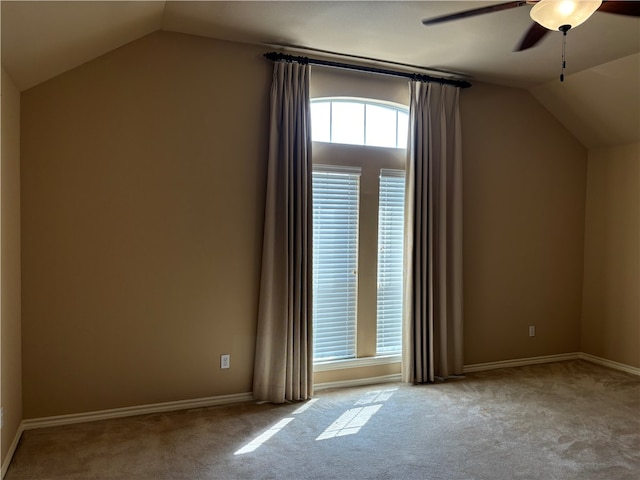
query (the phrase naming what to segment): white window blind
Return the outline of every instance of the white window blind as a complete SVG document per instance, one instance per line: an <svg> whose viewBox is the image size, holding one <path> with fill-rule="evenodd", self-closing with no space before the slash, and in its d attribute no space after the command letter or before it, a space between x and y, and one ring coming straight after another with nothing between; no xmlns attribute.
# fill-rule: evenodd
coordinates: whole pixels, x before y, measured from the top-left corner
<svg viewBox="0 0 640 480"><path fill-rule="evenodd" d="M356 326L359 187L360 169L320 166L314 166L313 177L313 317L314 327L313 344L315 361L327 361L339 359L352 358L356 357Z"/></svg>
<svg viewBox="0 0 640 480"><path fill-rule="evenodd" d="M377 302L377 355L401 353L402 343L403 262L404 223L405 172L400 170L382 169L380 173L378 235Z"/></svg>

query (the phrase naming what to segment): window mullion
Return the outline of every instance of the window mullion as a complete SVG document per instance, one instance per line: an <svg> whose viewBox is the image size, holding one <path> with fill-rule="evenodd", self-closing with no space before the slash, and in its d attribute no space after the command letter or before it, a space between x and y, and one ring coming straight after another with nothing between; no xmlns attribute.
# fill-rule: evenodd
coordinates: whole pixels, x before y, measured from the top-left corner
<svg viewBox="0 0 640 480"><path fill-rule="evenodd" d="M364 145L368 145L367 138L367 105L365 102L363 112L364 116L363 123L363 130L364 128L363 135Z"/></svg>
<svg viewBox="0 0 640 480"><path fill-rule="evenodd" d="M361 183L360 216L360 231L359 260L358 312L357 349L359 357L368 357L376 355L376 303L377 249L378 193L378 174L379 168L376 161L365 162L362 168Z"/></svg>
<svg viewBox="0 0 640 480"><path fill-rule="evenodd" d="M330 124L329 127L329 131L330 143L334 142L333 141L333 102L329 102L329 120Z"/></svg>

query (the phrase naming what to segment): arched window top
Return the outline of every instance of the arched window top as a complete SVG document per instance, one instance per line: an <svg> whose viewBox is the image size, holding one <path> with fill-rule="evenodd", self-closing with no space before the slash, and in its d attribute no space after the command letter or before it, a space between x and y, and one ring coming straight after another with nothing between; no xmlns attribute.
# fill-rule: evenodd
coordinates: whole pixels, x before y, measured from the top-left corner
<svg viewBox="0 0 640 480"><path fill-rule="evenodd" d="M311 99L311 115L312 141L334 143L405 149L407 144L408 120L408 107L400 105L371 99L364 99L348 97L329 97Z"/></svg>

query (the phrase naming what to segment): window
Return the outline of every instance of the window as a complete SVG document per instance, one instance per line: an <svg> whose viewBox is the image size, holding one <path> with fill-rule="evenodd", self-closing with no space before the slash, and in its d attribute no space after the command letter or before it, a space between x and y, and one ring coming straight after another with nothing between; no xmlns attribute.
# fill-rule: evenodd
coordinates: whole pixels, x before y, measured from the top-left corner
<svg viewBox="0 0 640 480"><path fill-rule="evenodd" d="M399 142L406 143L407 132L406 107L362 100L333 98L312 101L313 163L313 274L314 362L329 363L341 360L399 355L402 347L402 302L404 223L404 167L406 150L398 148Z"/></svg>
<svg viewBox="0 0 640 480"><path fill-rule="evenodd" d="M394 148L406 148L408 121L408 114L406 108L382 103L376 103L350 98L313 99L311 103L312 131L313 141L322 142Z"/></svg>
<svg viewBox="0 0 640 480"><path fill-rule="evenodd" d="M377 294L377 354L394 353L401 351L402 341L403 266L404 238L404 220L405 176L403 171L382 169L380 177L378 236Z"/></svg>
<svg viewBox="0 0 640 480"><path fill-rule="evenodd" d="M356 356L356 325L358 221L359 183L359 169L341 170L316 167L313 173L313 280L314 358L325 360L352 358Z"/></svg>

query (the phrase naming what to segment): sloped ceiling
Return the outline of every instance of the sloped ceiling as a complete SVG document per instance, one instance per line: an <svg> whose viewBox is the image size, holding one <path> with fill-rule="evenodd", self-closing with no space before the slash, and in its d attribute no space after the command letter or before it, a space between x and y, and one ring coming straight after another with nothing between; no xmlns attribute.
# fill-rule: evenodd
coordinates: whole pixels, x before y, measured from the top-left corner
<svg viewBox="0 0 640 480"><path fill-rule="evenodd" d="M235 1L2 1L2 63L20 90L24 90L154 31L165 30L246 43L270 45L292 45L378 59L442 71L467 79L529 89L587 145L599 144L605 135L594 135L592 131L618 133L607 138L639 139L629 133L633 124L613 111L619 101L604 102L602 95L586 95L591 85L603 90L629 91L638 86L637 63L632 60L640 51L640 19L597 12L583 25L569 32L567 39L567 82L559 84L561 35L557 32L550 34L536 47L523 52L512 51L531 23L527 6L430 27L423 27L421 19L497 3L489 1L430 1L418 2L396 1ZM599 127L577 126L581 122ZM631 58L618 64L615 60Z"/></svg>
<svg viewBox="0 0 640 480"><path fill-rule="evenodd" d="M640 142L640 54L634 54L572 75L563 83L553 81L530 89L533 95L584 145L588 148Z"/></svg>
<svg viewBox="0 0 640 480"><path fill-rule="evenodd" d="M20 90L24 90L152 32L161 29L165 2L91 2L62 2L2 1L2 63Z"/></svg>

